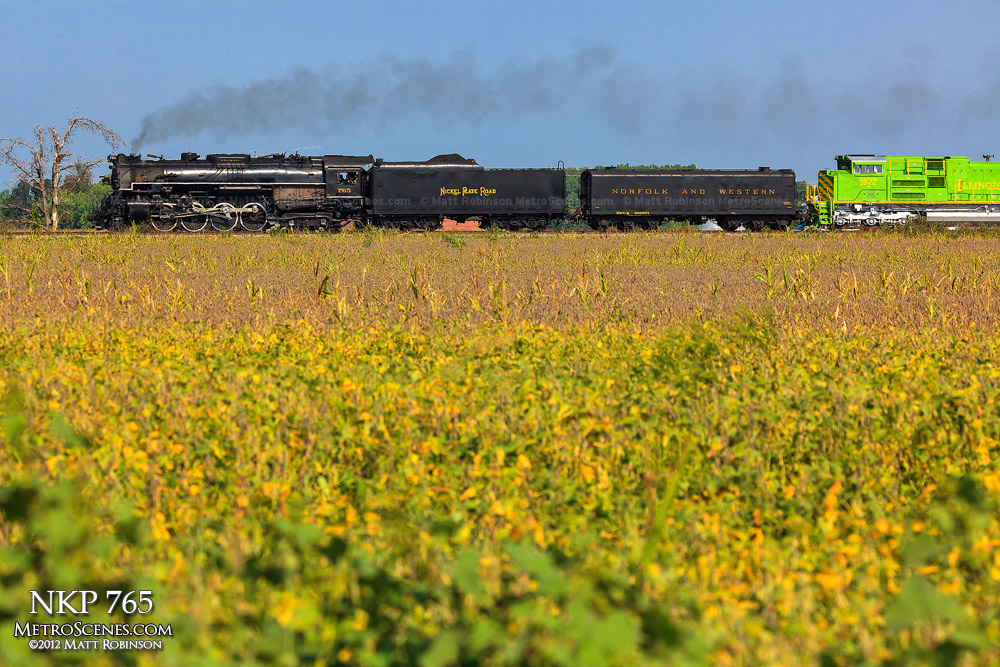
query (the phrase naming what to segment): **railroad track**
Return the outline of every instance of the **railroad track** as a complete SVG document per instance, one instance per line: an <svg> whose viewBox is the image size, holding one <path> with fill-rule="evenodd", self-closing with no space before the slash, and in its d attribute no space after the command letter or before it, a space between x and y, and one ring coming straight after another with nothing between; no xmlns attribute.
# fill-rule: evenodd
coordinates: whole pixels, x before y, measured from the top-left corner
<svg viewBox="0 0 1000 667"><path fill-rule="evenodd" d="M213 231L188 232L182 231L163 232L153 229L139 229L134 231L130 230L78 230L53 232L41 231L12 231L0 232L0 238L30 238L34 237L61 238L110 236L136 233L143 236L160 237L261 236L278 233L297 234L324 233L334 234L338 233L359 234L363 232L352 230L283 230L279 232L252 232L237 230L223 232ZM566 230L506 231L502 233L529 235L556 236L633 234L637 233L678 234L721 232L728 234L736 234L741 232L718 230L699 230L693 228L687 229L653 230L596 230L584 229ZM404 234L443 233L464 235L469 234L490 234L490 229L478 229L394 230L388 227L385 231L397 231ZM764 230L756 233L772 233L779 230Z"/></svg>
<svg viewBox="0 0 1000 667"><path fill-rule="evenodd" d="M161 237L189 236L193 237L216 236L264 236L277 233L292 234L331 233L361 233L361 231L350 228L342 230L273 229L257 232L241 230L224 231L204 230L196 232L176 231L163 232L150 227L124 230L108 230L86 229L61 230L54 232L43 230L0 230L0 238L64 237L64 238L110 236L133 233L144 236ZM679 228L663 230L629 230L551 229L532 231L520 231L504 232L532 236L618 235L622 234L651 233L670 235L720 232L726 234L751 233L746 230L699 229L693 225L688 228ZM435 233L464 234L490 234L490 230L477 227L462 226L432 230L394 230L407 234ZM892 229L884 226L866 227L819 228L811 227L801 231L812 232L863 232L881 229ZM968 225L954 225L936 227L942 230L955 231L968 227ZM757 234L781 234L789 230L770 230L766 229L752 233Z"/></svg>

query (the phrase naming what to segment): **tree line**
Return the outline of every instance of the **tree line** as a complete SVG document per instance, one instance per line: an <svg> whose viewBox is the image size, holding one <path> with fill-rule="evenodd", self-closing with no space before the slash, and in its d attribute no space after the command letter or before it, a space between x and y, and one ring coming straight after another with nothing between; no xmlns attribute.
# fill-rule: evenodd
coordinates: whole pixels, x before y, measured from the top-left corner
<svg viewBox="0 0 1000 667"><path fill-rule="evenodd" d="M97 209L102 198L112 193L111 185L95 181L92 172L88 166L78 165L77 170L61 184L61 200L58 206L59 212L60 227L74 229L90 228L93 224L88 218L91 213ZM41 188L21 179L10 189L0 189L0 226L19 228L26 228L47 226L41 194ZM45 179L45 185L51 193L51 179Z"/></svg>
<svg viewBox="0 0 1000 667"><path fill-rule="evenodd" d="M592 167L586 166L580 167L566 167L566 194L567 206L572 209L579 206L580 174ZM633 165L629 163L620 163L611 165L597 165L592 169L601 169L612 168L626 170L693 170L698 168L694 163L685 165L681 164L641 164Z"/></svg>

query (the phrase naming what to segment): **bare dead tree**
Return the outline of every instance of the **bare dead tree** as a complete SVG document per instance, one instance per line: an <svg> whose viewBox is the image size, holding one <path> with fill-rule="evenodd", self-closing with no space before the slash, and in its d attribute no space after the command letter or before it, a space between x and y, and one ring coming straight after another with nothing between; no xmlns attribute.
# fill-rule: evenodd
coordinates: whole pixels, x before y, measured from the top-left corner
<svg viewBox="0 0 1000 667"><path fill-rule="evenodd" d="M38 196L38 203L46 227L54 232L60 226L59 206L62 202L62 191L66 181L65 173L70 172L71 181L84 168L88 169L102 162L102 158L90 160L74 159L70 147L76 133L82 131L99 136L112 148L126 145L122 138L103 124L82 115L67 119L65 129L59 130L54 124L50 126L36 126L31 141L15 138L0 138L0 160L10 165L21 180L27 183Z"/></svg>
<svg viewBox="0 0 1000 667"><path fill-rule="evenodd" d="M93 184L93 173L92 166L77 160L71 166L63 180L62 186L65 191L70 192L76 192Z"/></svg>

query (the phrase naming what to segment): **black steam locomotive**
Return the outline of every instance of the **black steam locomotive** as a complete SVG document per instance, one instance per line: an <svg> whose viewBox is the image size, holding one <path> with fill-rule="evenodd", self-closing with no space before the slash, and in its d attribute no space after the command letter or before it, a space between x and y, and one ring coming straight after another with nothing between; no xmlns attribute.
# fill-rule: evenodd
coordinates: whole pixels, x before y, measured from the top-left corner
<svg viewBox="0 0 1000 667"><path fill-rule="evenodd" d="M453 154L441 155L424 162L387 162L368 156L327 156L211 154L202 159L196 153L182 153L179 160L143 159L137 155L110 156L112 192L91 217L99 228L112 228L147 222L160 231L183 229L194 233L206 229L260 231L269 226L337 230L352 222L356 227L372 225L404 229L437 229L446 218L513 230L539 230L562 218L584 219L593 229L654 229L666 219L684 219L697 223L713 218L724 228L784 227L795 220L795 174L790 170L664 171L588 170L580 176L580 209L567 211L565 169L486 169L473 160Z"/></svg>
<svg viewBox="0 0 1000 667"><path fill-rule="evenodd" d="M269 225L316 227L338 227L353 219L360 219L365 211L365 166L373 162L372 156L360 157L330 155L319 157L279 154L257 157L241 154L211 154L202 159L195 153L182 153L179 160L143 160L136 155L109 156L113 193L104 199L92 217L98 227L118 227L127 223L149 222L159 231L171 231L179 227L193 233L209 227L220 232L239 228L249 231L260 231Z"/></svg>

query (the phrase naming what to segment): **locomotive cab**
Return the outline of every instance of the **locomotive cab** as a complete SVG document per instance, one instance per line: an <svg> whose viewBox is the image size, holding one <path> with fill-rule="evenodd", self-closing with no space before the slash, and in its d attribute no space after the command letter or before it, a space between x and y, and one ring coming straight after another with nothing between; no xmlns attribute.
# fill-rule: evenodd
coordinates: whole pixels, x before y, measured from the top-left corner
<svg viewBox="0 0 1000 667"><path fill-rule="evenodd" d="M345 204L359 205L364 194L364 180L365 174L364 167L373 161L373 156L361 157L327 155L322 158L325 176L326 198L343 199Z"/></svg>

